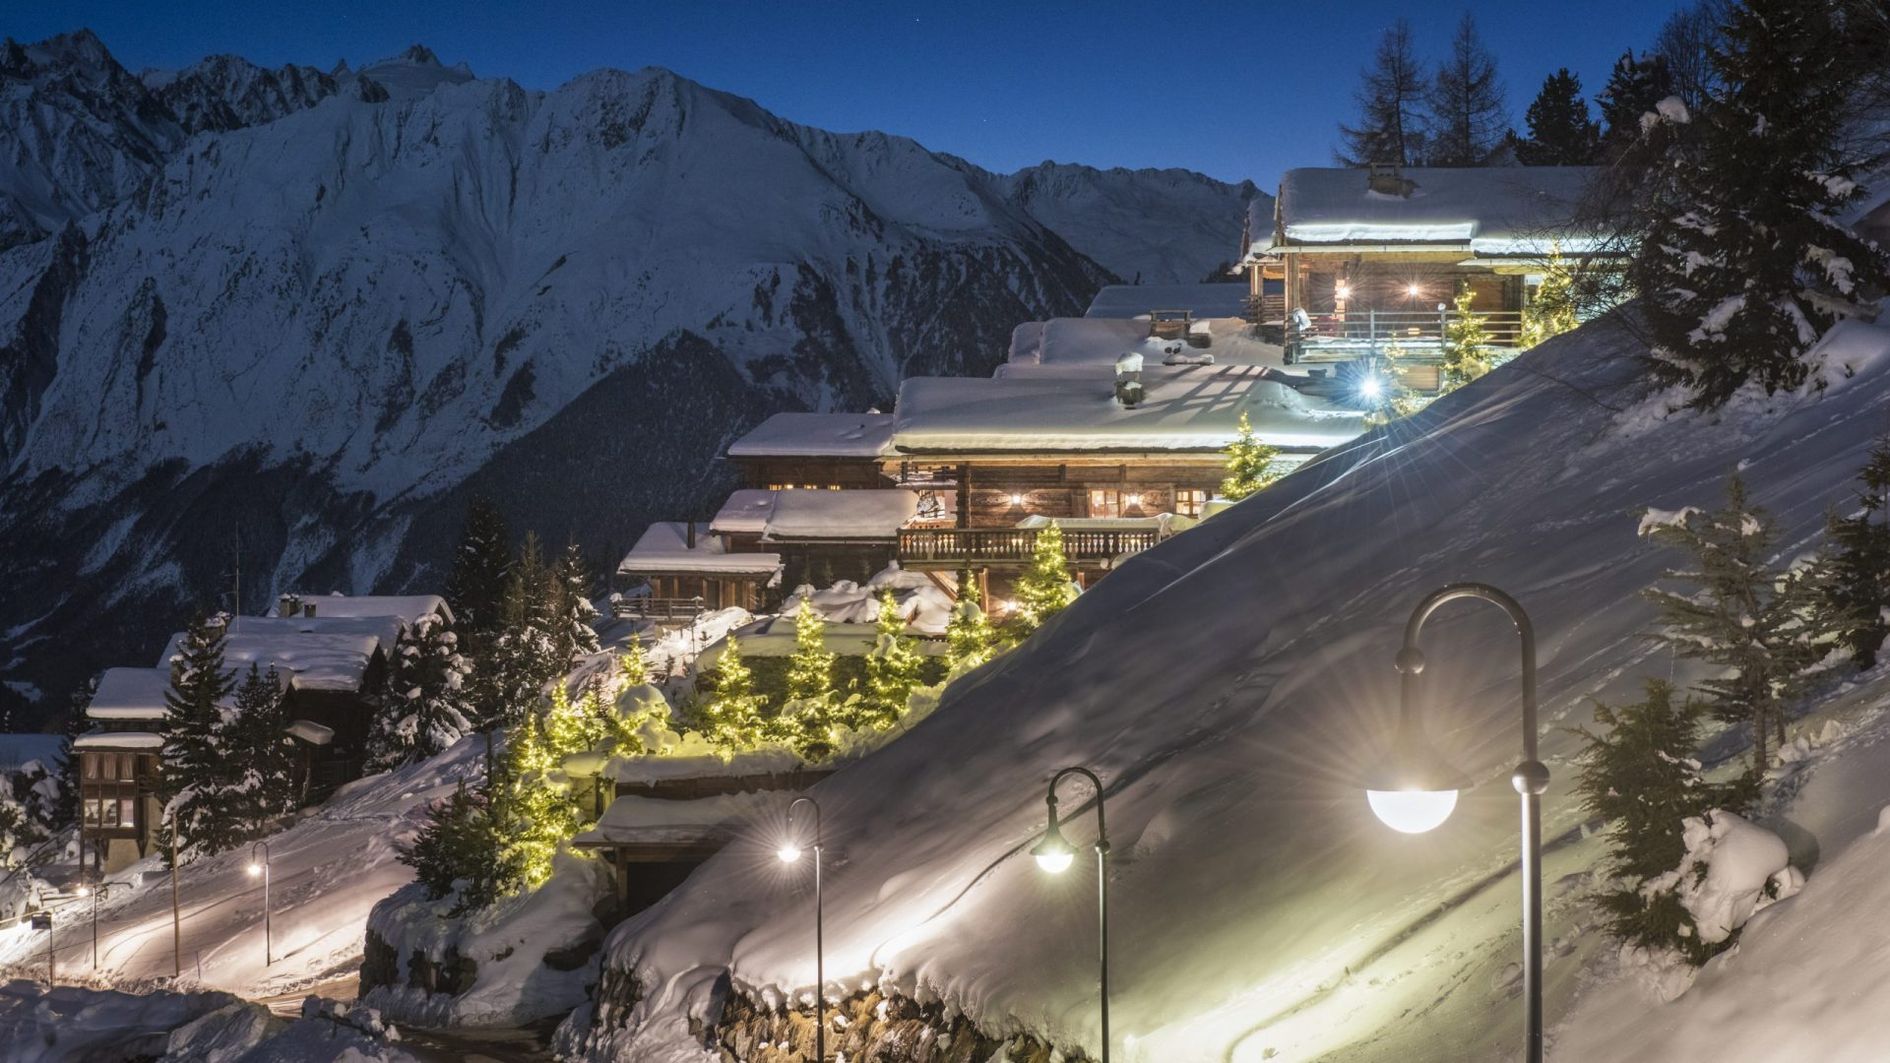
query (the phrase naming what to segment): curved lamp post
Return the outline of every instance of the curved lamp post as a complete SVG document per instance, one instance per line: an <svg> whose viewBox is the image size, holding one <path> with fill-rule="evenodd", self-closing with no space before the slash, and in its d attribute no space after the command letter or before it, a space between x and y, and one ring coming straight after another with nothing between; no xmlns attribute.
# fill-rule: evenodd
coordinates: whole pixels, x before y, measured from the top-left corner
<svg viewBox="0 0 1890 1063"><path fill-rule="evenodd" d="M261 876L263 883L265 950L266 966L273 965L271 922L269 849L266 841L258 841L252 845L252 858L246 869L247 874L252 877ZM262 853L261 861L257 861L256 854L259 847Z"/></svg>
<svg viewBox="0 0 1890 1063"><path fill-rule="evenodd" d="M1441 824L1455 807L1458 791L1468 786L1467 778L1450 766L1423 736L1417 710L1417 678L1426 664L1417 639L1425 620L1442 605L1460 599L1480 599L1506 611L1520 637L1523 727L1522 757L1510 780L1521 797L1521 851L1523 903L1523 974L1526 1015L1525 1061L1540 1063L1543 1051L1540 796L1548 786L1549 770L1538 760L1535 636L1529 616L1512 596L1486 583L1452 583L1430 593L1413 609L1395 665L1402 674L1401 719L1391 754L1367 778L1367 798L1375 814L1390 827L1405 833L1423 833Z"/></svg>
<svg viewBox="0 0 1890 1063"><path fill-rule="evenodd" d="M808 796L800 796L790 803L787 814L788 826L792 827L794 810L804 803L813 809L814 830L812 850L814 855L816 974L816 1003L817 1017L816 1040L816 1063L823 1063L826 1057L824 1045L824 965L821 812L818 803ZM784 863L792 864L798 861L803 853L800 845L790 836L777 851L778 858Z"/></svg>
<svg viewBox="0 0 1890 1063"><path fill-rule="evenodd" d="M1098 876L1099 980L1101 1042L1101 1063L1110 1063L1108 931L1108 888L1107 857L1109 850L1105 824L1103 786L1095 773L1084 767L1074 766L1061 769L1051 779L1046 796L1048 823L1043 839L1030 851L1040 867L1048 873L1060 873L1071 868L1076 852L1060 831L1056 790L1061 780L1072 773L1087 777L1095 788L1098 832L1094 846L1097 856Z"/></svg>

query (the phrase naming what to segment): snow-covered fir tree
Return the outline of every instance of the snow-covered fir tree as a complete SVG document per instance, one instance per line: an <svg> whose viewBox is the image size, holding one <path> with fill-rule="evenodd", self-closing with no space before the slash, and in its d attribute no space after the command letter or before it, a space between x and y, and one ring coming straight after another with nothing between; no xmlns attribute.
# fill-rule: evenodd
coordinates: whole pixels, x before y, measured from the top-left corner
<svg viewBox="0 0 1890 1063"><path fill-rule="evenodd" d="M754 692L752 672L741 658L738 640L731 634L710 670L710 686L707 695L696 705L695 726L710 741L726 751L733 752L755 747L763 738L765 699Z"/></svg>
<svg viewBox="0 0 1890 1063"><path fill-rule="evenodd" d="M1597 704L1594 718L1606 731L1581 730L1584 747L1576 776L1576 791L1588 812L1608 822L1607 882L1594 898L1607 917L1609 933L1620 941L1652 950L1671 950L1698 964L1726 946L1705 944L1670 875L1685 857L1684 820L1723 810L1742 813L1757 796L1756 780L1748 775L1729 785L1708 782L1697 757L1697 741L1706 705L1678 695L1668 683L1650 679L1641 702L1614 708Z"/></svg>
<svg viewBox="0 0 1890 1063"><path fill-rule="evenodd" d="M1657 378L1689 389L1691 405L1716 408L1749 381L1771 392L1803 385L1810 370L1804 356L1836 319L1838 310L1888 282L1883 254L1838 219L1860 194L1856 159L1847 153L1847 104L1854 82L1836 13L1840 0L1744 0L1732 7L1722 47L1714 56L1724 91L1696 115L1674 98L1662 101L1647 124L1649 145L1659 158L1642 205L1645 229L1629 275L1641 294Z"/></svg>
<svg viewBox="0 0 1890 1063"><path fill-rule="evenodd" d="M913 690L920 684L923 661L891 588L885 588L879 595L874 647L865 660L866 688L856 726L886 727L897 721L905 712Z"/></svg>
<svg viewBox="0 0 1890 1063"><path fill-rule="evenodd" d="M563 618L558 615L551 573L544 562L536 536L528 532L508 578L497 630L489 637L485 653L473 671L477 718L471 721L478 730L515 725L533 711L543 699L546 685L567 671L571 658L562 655L569 643L561 638Z"/></svg>
<svg viewBox="0 0 1890 1063"><path fill-rule="evenodd" d="M1243 499L1266 487L1279 478L1281 474L1277 466L1279 451L1270 445L1257 441L1248 414L1242 411L1237 423L1237 437L1228 444L1225 453L1225 466L1227 473L1220 486L1219 493L1221 497L1235 501Z"/></svg>
<svg viewBox="0 0 1890 1063"><path fill-rule="evenodd" d="M1443 332L1441 365L1445 391L1453 390L1475 380L1488 373L1496 364L1485 317L1474 310L1474 295L1467 282L1460 285L1452 304L1453 311L1446 322Z"/></svg>
<svg viewBox="0 0 1890 1063"><path fill-rule="evenodd" d="M427 612L402 630L387 668L385 687L367 743L367 771L385 771L414 760L435 756L472 730L471 718L476 715L470 681L470 663L461 652L455 625L436 612Z"/></svg>
<svg viewBox="0 0 1890 1063"><path fill-rule="evenodd" d="M62 735L59 769L60 781L60 796L52 814L52 823L61 828L77 823L79 811L79 795L81 758L74 748L75 739L91 730L92 726L86 712L95 693L98 681L95 675L71 695Z"/></svg>
<svg viewBox="0 0 1890 1063"><path fill-rule="evenodd" d="M430 806L428 817L412 844L399 850L398 859L412 868L432 899L441 899L457 894L456 914L485 907L512 886L504 880L500 856L500 826L487 793L469 788L462 779L453 795Z"/></svg>
<svg viewBox="0 0 1890 1063"><path fill-rule="evenodd" d="M1629 153L1641 136L1641 120L1643 115L1654 111L1661 100L1672 94L1672 79L1664 58L1656 54L1637 56L1631 50L1616 60L1606 84L1596 99L1604 126L1602 152L1607 159L1617 159Z"/></svg>
<svg viewBox="0 0 1890 1063"><path fill-rule="evenodd" d="M1821 609L1859 669L1871 668L1890 628L1885 619L1890 606L1890 435L1879 437L1858 477L1858 495L1849 515L1831 514L1827 519L1828 550L1823 559L1824 571L1820 586Z"/></svg>
<svg viewBox="0 0 1890 1063"><path fill-rule="evenodd" d="M1660 545L1686 552L1692 564L1664 575L1681 589L1654 588L1644 592L1660 611L1660 636L1679 658L1702 660L1714 666L1714 675L1696 688L1716 719L1748 728L1753 742L1752 771L1756 777L1768 767L1772 735L1782 741L1786 709L1802 688L1803 681L1825 652L1817 645L1820 634L1812 620L1816 604L1804 570L1781 571L1771 560L1773 534L1766 514L1748 503L1743 483L1736 474L1728 482L1726 507L1709 513L1690 507L1673 514L1650 511L1641 522L1642 533Z"/></svg>
<svg viewBox="0 0 1890 1063"><path fill-rule="evenodd" d="M268 821L299 806L301 795L296 789L293 743L285 731L290 723L284 697L284 681L273 665L265 671L253 662L235 690L233 711L225 716L219 735L223 746L231 752L231 769L221 783L227 793L227 802L242 828L242 840L265 834Z"/></svg>
<svg viewBox="0 0 1890 1063"><path fill-rule="evenodd" d="M598 613L591 601L592 581L590 570L578 546L574 542L569 544L550 572L550 592L555 620L553 631L556 656L568 665L582 656L599 652L600 644L593 622Z"/></svg>
<svg viewBox="0 0 1890 1063"><path fill-rule="evenodd" d="M960 573L958 598L948 618L946 632L948 672L954 677L975 668L996 656L998 645L997 634L982 607L976 579L971 572Z"/></svg>
<svg viewBox="0 0 1890 1063"><path fill-rule="evenodd" d="M1580 324L1577 299L1573 277L1559 242L1552 242L1548 258L1542 268L1542 281L1535 289L1523 311L1520 344L1523 348L1531 347L1545 340L1572 330Z"/></svg>
<svg viewBox="0 0 1890 1063"><path fill-rule="evenodd" d="M171 661L171 684L167 694L160 797L164 800L163 826L167 838L175 838L177 848L216 853L232 847L240 841L244 827L229 796L235 758L226 745L224 713L236 682L224 662L226 617L197 615L189 624Z"/></svg>
<svg viewBox="0 0 1890 1063"><path fill-rule="evenodd" d="M1399 19L1381 37L1371 66L1361 72L1361 83L1354 96L1361 115L1356 126L1340 125L1342 147L1335 155L1342 166L1364 167L1376 162L1415 167L1423 162L1429 78L1415 52L1409 20Z"/></svg>
<svg viewBox="0 0 1890 1063"><path fill-rule="evenodd" d="M1516 142L1516 157L1523 165L1587 165L1594 162L1600 150L1600 127L1591 117L1587 101L1582 97L1580 78L1564 67L1547 77L1525 116L1529 136Z"/></svg>
<svg viewBox="0 0 1890 1063"><path fill-rule="evenodd" d="M533 713L509 733L503 799L496 805L501 826L498 857L501 882L529 890L542 885L550 876L553 856L577 833L580 818L569 787L560 774L562 755L552 746L540 717Z"/></svg>
<svg viewBox="0 0 1890 1063"><path fill-rule="evenodd" d="M1076 592L1071 580L1061 527L1054 521L1037 532L1030 565L1016 582L1013 594L1014 608L1005 623L1012 637L1021 640L1075 600Z"/></svg>
<svg viewBox="0 0 1890 1063"><path fill-rule="evenodd" d="M1433 166L1487 166L1508 134L1510 124L1505 101L1505 89L1492 54L1482 42L1472 14L1465 11L1452 38L1449 55L1438 65L1428 96L1431 121L1425 164Z"/></svg>
<svg viewBox="0 0 1890 1063"><path fill-rule="evenodd" d="M469 505L461 541L456 549L445 592L461 631L474 641L498 628L513 561L510 529L496 507L486 498L474 498Z"/></svg>
<svg viewBox="0 0 1890 1063"><path fill-rule="evenodd" d="M810 598L803 596L795 613L795 649L789 660L784 702L770 722L770 736L788 744L807 759L819 759L832 751L838 722L840 699L833 686L833 671L836 655L827 649L825 639L825 618L812 606Z"/></svg>

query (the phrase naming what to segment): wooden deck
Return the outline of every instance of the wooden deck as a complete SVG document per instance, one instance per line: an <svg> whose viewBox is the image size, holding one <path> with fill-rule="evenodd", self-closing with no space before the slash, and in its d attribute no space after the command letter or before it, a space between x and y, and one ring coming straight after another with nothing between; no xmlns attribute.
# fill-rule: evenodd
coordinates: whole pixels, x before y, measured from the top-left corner
<svg viewBox="0 0 1890 1063"><path fill-rule="evenodd" d="M1022 565L1031 560L1039 530L1032 528L953 528L945 529L903 529L899 532L898 559L904 568L925 569ZM1159 534L1154 530L1095 531L1063 529L1064 553L1071 563L1095 565L1146 549L1156 543Z"/></svg>

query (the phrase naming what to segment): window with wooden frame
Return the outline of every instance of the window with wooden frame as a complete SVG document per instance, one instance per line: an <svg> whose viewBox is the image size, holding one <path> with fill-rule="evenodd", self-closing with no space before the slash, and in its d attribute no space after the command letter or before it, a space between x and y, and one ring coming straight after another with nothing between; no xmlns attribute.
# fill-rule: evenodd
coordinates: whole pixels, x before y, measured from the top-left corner
<svg viewBox="0 0 1890 1063"><path fill-rule="evenodd" d="M1093 488L1088 491L1088 515L1092 517L1117 517L1121 515L1122 505L1121 491L1113 488Z"/></svg>
<svg viewBox="0 0 1890 1063"><path fill-rule="evenodd" d="M1176 488L1174 513L1197 518L1203 512L1208 495L1207 490L1195 488Z"/></svg>

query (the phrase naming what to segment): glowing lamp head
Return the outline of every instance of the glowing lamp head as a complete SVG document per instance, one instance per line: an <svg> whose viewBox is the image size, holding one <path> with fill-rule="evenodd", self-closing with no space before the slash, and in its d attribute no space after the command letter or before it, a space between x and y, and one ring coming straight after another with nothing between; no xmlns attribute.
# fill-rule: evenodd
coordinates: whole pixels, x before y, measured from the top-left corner
<svg viewBox="0 0 1890 1063"><path fill-rule="evenodd" d="M1406 291L1407 295L1412 298L1418 298L1422 293L1422 289L1420 285L1413 283L1407 286Z"/></svg>
<svg viewBox="0 0 1890 1063"><path fill-rule="evenodd" d="M1349 284L1341 282L1335 286L1335 297L1339 300L1348 300L1351 294L1351 289Z"/></svg>
<svg viewBox="0 0 1890 1063"><path fill-rule="evenodd" d="M91 887L84 885L82 885L77 888L76 895L82 898L90 896L92 892Z"/></svg>
<svg viewBox="0 0 1890 1063"><path fill-rule="evenodd" d="M1371 810L1387 826L1402 833L1417 834L1437 828L1450 816L1457 803L1459 791L1468 787L1469 779L1453 768L1428 740L1413 716L1407 712L1386 757L1364 777L1364 787ZM1421 662L1413 661L1414 668L1421 668Z"/></svg>
<svg viewBox="0 0 1890 1063"><path fill-rule="evenodd" d="M1024 497L1021 493L1013 493L1008 496L1009 504L1014 507L1023 505Z"/></svg>
<svg viewBox="0 0 1890 1063"><path fill-rule="evenodd" d="M246 873L251 877L257 877L261 875L263 870L261 864L252 861L246 868Z"/></svg>
<svg viewBox="0 0 1890 1063"><path fill-rule="evenodd" d="M1375 375L1368 375L1360 382L1360 393L1365 399L1375 400L1382 397L1384 390L1383 381Z"/></svg>
<svg viewBox="0 0 1890 1063"><path fill-rule="evenodd" d="M1144 497L1140 494L1131 494L1125 497L1126 504L1131 507L1138 507L1142 505Z"/></svg>
<svg viewBox="0 0 1890 1063"><path fill-rule="evenodd" d="M1063 837L1053 813L1049 826L1043 838L1031 851L1040 869L1051 874L1063 873L1073 865L1075 854L1074 850Z"/></svg>
<svg viewBox="0 0 1890 1063"><path fill-rule="evenodd" d="M1401 833L1412 834L1425 833L1441 825L1451 814L1457 802L1459 792L1455 789L1434 791L1412 790L1389 791L1367 790L1367 798L1372 811L1384 824Z"/></svg>
<svg viewBox="0 0 1890 1063"><path fill-rule="evenodd" d="M791 843L786 843L777 849L776 854L778 859L785 864L791 864L797 862L803 853L798 845Z"/></svg>

